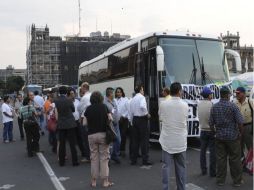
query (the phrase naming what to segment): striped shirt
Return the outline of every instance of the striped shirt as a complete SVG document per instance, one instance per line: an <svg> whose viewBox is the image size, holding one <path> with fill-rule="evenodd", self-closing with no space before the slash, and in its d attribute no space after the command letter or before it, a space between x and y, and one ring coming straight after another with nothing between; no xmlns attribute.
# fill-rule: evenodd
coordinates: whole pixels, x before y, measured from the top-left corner
<svg viewBox="0 0 254 190"><path fill-rule="evenodd" d="M21 110L19 111L22 116L23 120L27 120L28 118L29 117L33 115L33 113L35 113L36 112L34 107L30 105L25 105L27 106L23 106L19 109Z"/></svg>
<svg viewBox="0 0 254 190"><path fill-rule="evenodd" d="M218 103L214 104L214 105L211 109L209 121L209 125L215 127L216 131L216 138L222 140L235 140L238 138L239 134L239 130L238 126L239 124L243 124L243 118L240 111L237 106L233 103L226 100L221 99Z"/></svg>

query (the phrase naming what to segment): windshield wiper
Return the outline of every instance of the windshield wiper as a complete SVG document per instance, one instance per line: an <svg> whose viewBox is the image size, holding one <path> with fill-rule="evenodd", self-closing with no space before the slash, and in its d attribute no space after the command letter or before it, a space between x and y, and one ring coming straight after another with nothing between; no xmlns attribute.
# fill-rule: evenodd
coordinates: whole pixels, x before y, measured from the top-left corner
<svg viewBox="0 0 254 190"><path fill-rule="evenodd" d="M201 75L202 85L205 85L206 84L206 80L207 80L211 83L214 83L212 79L210 77L206 72L204 67L204 63L203 58L202 56L201 63Z"/></svg>
<svg viewBox="0 0 254 190"><path fill-rule="evenodd" d="M192 72L189 82L191 84L196 84L196 76L197 70L195 60L194 55L192 52L192 56L193 68Z"/></svg>

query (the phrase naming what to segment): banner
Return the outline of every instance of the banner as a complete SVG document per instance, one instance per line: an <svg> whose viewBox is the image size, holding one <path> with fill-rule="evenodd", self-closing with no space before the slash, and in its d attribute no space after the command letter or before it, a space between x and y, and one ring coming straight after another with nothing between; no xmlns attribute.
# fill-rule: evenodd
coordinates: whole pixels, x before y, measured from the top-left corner
<svg viewBox="0 0 254 190"><path fill-rule="evenodd" d="M202 89L203 91L204 86L195 85L191 84L182 84L183 94L182 98L189 106L189 112L187 121L188 133L188 137L195 137L200 136L199 120L198 115L198 102L201 100L203 100L203 97L201 95ZM208 87L212 90L213 94L212 95L212 101L213 103L217 103L219 101L220 97L220 92L219 94L220 88L220 86L215 84L209 84L205 86ZM228 86L231 90L232 89L230 84L224 84L224 86Z"/></svg>

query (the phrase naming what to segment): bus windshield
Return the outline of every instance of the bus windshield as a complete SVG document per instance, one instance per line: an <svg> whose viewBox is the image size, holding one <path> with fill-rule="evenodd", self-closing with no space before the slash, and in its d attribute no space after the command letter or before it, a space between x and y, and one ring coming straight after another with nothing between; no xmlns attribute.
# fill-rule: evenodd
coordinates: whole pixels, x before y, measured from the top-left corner
<svg viewBox="0 0 254 190"><path fill-rule="evenodd" d="M169 38L160 38L159 43L162 48L164 52L165 68L166 72L166 76L165 85L168 86L172 83L177 81L183 84L193 84L202 85L210 83L227 82L229 79L229 75L228 71L227 64L224 53L223 43L219 41L206 40L198 39L191 39Z"/></svg>

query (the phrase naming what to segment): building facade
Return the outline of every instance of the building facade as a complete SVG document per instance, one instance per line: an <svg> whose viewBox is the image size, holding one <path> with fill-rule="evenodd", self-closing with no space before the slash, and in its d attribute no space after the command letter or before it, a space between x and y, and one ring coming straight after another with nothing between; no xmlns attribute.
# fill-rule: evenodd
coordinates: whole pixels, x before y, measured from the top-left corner
<svg viewBox="0 0 254 190"><path fill-rule="evenodd" d="M40 85L44 87L53 86L60 83L60 78L60 48L62 39L58 36L49 36L49 27L37 27L33 24L30 31L30 37L31 39L28 46L27 53L27 84L35 84Z"/></svg>
<svg viewBox="0 0 254 190"><path fill-rule="evenodd" d="M240 36L238 31L237 34L231 34L228 30L226 35L222 35L221 33L221 36L225 45L225 48L228 49L236 50L240 54L242 66L242 72L253 72L254 51L254 47L252 45L250 46L241 46L240 43ZM227 59L230 73L231 72L236 72L236 66L233 57L228 56Z"/></svg>
<svg viewBox="0 0 254 190"><path fill-rule="evenodd" d="M8 78L9 77L14 76L18 76L22 77L25 82L26 69L16 69L11 65L10 65L5 69L0 69L0 80L4 82L5 84Z"/></svg>
<svg viewBox="0 0 254 190"><path fill-rule="evenodd" d="M84 61L89 60L99 55L105 51L110 47L123 40L130 38L130 35L120 35L119 33L115 33L110 36L108 32L104 32L103 37L100 31L94 32L90 34L90 37L68 36L63 40L58 36L50 36L48 27L36 27L33 23L30 29L29 28L27 51L27 84L35 84L43 86L45 88L54 86L58 84L71 85L78 85L78 69L80 64Z"/></svg>

